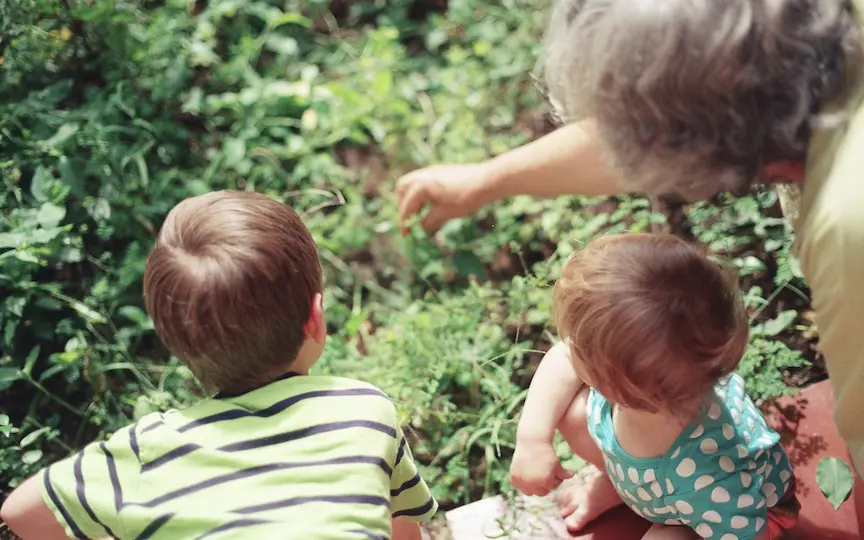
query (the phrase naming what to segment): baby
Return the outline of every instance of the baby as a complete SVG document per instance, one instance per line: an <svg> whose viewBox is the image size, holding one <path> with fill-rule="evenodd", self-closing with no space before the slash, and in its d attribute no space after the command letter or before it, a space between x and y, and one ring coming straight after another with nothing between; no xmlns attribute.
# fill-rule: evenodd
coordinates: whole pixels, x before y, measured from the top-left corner
<svg viewBox="0 0 864 540"><path fill-rule="evenodd" d="M760 412L747 397L742 379L734 374L748 342L748 322L734 284L717 265L677 238L665 235L629 234L601 238L579 252L566 264L554 292L554 309L559 335L564 340L547 353L534 375L518 429L516 450L511 469L512 484L527 495L545 495L571 475L560 464L551 444L557 428L575 454L597 467L564 492L560 502L568 529L576 532L604 512L622 503L655 524L644 538L712 538L720 540L771 540L796 523L799 507L790 463L779 443L779 435L767 426Z"/></svg>

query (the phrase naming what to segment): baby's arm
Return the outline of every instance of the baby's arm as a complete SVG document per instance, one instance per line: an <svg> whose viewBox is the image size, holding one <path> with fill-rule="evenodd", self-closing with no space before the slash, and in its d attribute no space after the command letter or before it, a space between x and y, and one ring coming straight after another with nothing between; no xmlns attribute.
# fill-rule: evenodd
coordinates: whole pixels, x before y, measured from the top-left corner
<svg viewBox="0 0 864 540"><path fill-rule="evenodd" d="M0 518L8 526L10 530L23 539L54 540L66 539L67 535L62 525L58 522L49 506L43 500L38 483L43 477L44 472L27 480L12 493L3 504L0 513Z"/></svg>
<svg viewBox="0 0 864 540"><path fill-rule="evenodd" d="M511 469L511 481L516 488L528 495L545 495L573 473L562 468L552 445L555 430L566 411L577 395L583 384L576 374L571 362L569 349L563 341L552 347L543 358L531 382L517 432L517 445Z"/></svg>

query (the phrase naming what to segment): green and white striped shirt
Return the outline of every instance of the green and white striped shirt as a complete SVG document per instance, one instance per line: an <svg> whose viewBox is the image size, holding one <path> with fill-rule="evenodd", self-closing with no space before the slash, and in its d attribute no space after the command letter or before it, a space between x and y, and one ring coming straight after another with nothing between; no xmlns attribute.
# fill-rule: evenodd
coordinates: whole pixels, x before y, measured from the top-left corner
<svg viewBox="0 0 864 540"><path fill-rule="evenodd" d="M287 375L273 383L241 395L221 395L185 409L150 415L114 434L108 441L89 445L80 452L43 471L42 496L71 538L171 539L286 538L307 540L390 538L391 516L421 521L432 517L438 506L418 472L398 421L393 403L379 389L361 382L336 377Z"/></svg>

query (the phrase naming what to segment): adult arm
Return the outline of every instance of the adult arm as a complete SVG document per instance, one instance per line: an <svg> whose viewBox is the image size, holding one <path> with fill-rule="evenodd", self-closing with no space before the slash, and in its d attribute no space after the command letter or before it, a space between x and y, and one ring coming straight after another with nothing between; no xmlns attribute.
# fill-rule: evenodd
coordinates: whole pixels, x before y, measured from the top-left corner
<svg viewBox="0 0 864 540"><path fill-rule="evenodd" d="M624 191L619 179L610 169L593 122L589 120L565 126L537 140L480 164L454 165L439 165L418 170L401 177L397 184L401 220L403 224L427 204L431 204L431 211L422 222L427 230L435 230L452 218L469 216L483 206L512 196L524 194L541 198L548 198L566 194L593 196L618 194Z"/></svg>

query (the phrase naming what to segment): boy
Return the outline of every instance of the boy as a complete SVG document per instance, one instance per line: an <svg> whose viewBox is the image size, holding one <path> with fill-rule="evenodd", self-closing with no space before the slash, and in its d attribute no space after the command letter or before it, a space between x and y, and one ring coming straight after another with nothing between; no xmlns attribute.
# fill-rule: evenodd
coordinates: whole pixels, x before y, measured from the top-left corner
<svg viewBox="0 0 864 540"><path fill-rule="evenodd" d="M159 337L215 395L188 408L149 416L30 478L7 499L0 513L10 528L24 539L85 538L102 537L147 539L211 538L386 539L406 539L420 539L419 521L431 518L438 506L418 473L391 402L379 389L353 380L307 375L322 353L327 333L322 304L322 274L311 235L293 209L257 193L222 191L188 199L170 211L147 263L144 280L145 301Z"/></svg>

